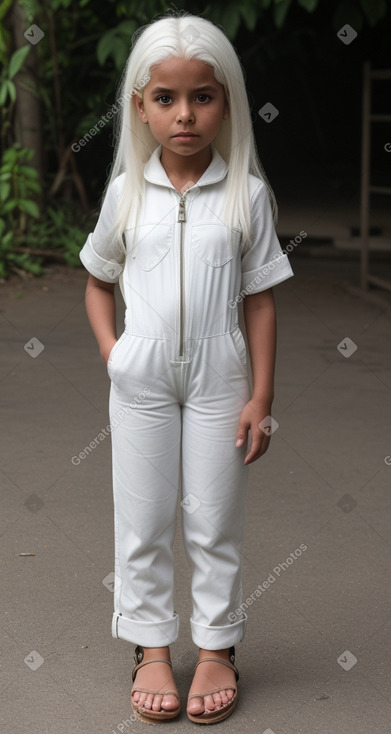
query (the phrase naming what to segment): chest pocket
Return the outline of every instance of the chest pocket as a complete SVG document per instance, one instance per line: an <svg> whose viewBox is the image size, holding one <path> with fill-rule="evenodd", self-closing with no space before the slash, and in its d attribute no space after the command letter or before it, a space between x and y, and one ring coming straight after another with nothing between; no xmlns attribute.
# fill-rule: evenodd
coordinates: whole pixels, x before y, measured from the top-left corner
<svg viewBox="0 0 391 734"><path fill-rule="evenodd" d="M136 234L133 228L126 230L125 234L129 255L143 270L148 271L156 267L163 259L167 254L171 248L173 239L173 225L158 223L145 224L138 226ZM135 234L135 242L132 241Z"/></svg>
<svg viewBox="0 0 391 734"><path fill-rule="evenodd" d="M220 267L226 264L236 256L240 244L241 232L235 229L230 229L222 224L210 223L206 223L201 225L193 225L191 232L191 241L193 249L200 259L208 265L214 267Z"/></svg>

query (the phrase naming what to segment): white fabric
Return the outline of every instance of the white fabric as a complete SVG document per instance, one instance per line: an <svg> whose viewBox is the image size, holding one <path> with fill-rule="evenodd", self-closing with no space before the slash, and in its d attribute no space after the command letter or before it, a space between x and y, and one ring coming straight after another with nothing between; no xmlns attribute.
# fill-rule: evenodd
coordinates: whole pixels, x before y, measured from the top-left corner
<svg viewBox="0 0 391 734"><path fill-rule="evenodd" d="M213 160L197 183L184 194L186 221L178 221L180 194L171 183L160 161L161 146L157 148L145 166L145 199L138 231L126 230L127 255L125 259L108 238L124 176L118 176L109 189L96 227L79 254L88 271L105 282L121 282L126 308L124 331L110 353L108 364L112 434L115 535L115 584L112 635L144 646L164 646L176 641L180 622L173 603L173 548L179 480L182 488L182 518L185 549L189 565L193 607L190 622L193 642L201 648L217 649L230 647L243 639L248 617L234 614L242 602L242 568L241 557L248 467L243 464L248 446L234 447L240 412L250 397L244 338L239 328L237 305L241 290L251 294L266 289L293 275L287 256L282 256L265 187L259 179L250 175L252 242L246 254L242 253L240 232L229 232L221 221L227 166L213 145ZM183 268L181 281L181 242Z"/></svg>

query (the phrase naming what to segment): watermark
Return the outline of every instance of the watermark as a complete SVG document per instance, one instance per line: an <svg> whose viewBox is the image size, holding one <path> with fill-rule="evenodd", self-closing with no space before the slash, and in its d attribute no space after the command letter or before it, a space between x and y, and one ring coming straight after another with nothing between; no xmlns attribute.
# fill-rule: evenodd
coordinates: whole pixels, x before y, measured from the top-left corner
<svg viewBox="0 0 391 734"><path fill-rule="evenodd" d="M188 25L181 34L182 38L189 44L193 43L200 35L199 31L193 26L192 25Z"/></svg>
<svg viewBox="0 0 391 734"><path fill-rule="evenodd" d="M300 244L305 237L307 237L307 232L302 231L293 239L291 239L285 249L278 251L273 257L271 261L261 268L261 272L259 272L245 288L244 287L235 298L228 301L228 305L230 308L234 308L248 295L253 291L255 287L265 279L275 267L276 264L281 260L283 256L289 254L296 246Z"/></svg>
<svg viewBox="0 0 391 734"><path fill-rule="evenodd" d="M201 504L199 500L196 496L189 492L183 499L180 503L184 510L189 514L193 514L198 508Z"/></svg>
<svg viewBox="0 0 391 734"><path fill-rule="evenodd" d="M337 36L345 45L349 45L358 35L354 28L350 24L346 24L337 32Z"/></svg>
<svg viewBox="0 0 391 734"><path fill-rule="evenodd" d="M269 415L264 418L258 425L258 426L267 436L271 435L274 431L278 429L279 425L277 421L273 419L273 417Z"/></svg>
<svg viewBox="0 0 391 734"><path fill-rule="evenodd" d="M385 143L384 146L385 151L389 153L390 151L391 153L391 143L387 142L389 143Z"/></svg>
<svg viewBox="0 0 391 734"><path fill-rule="evenodd" d="M124 418L131 413L134 408L150 394L150 388L144 388L138 395L134 397L131 403L118 411L113 417L110 423L104 428L100 432L78 455L74 455L71 459L71 463L75 466L78 466L93 450L99 446L112 431L113 427L117 427Z"/></svg>
<svg viewBox="0 0 391 734"><path fill-rule="evenodd" d="M276 580L282 573L289 569L289 568L294 562L297 559L307 550L308 546L302 543L295 551L290 553L289 557L284 561L278 564L268 576L266 580L259 584L252 594L240 606L235 612L230 612L228 615L228 619L232 622L236 621L236 619L241 618L243 612L245 612L250 605L264 593Z"/></svg>
<svg viewBox="0 0 391 734"><path fill-rule="evenodd" d="M36 650L32 650L24 659L25 664L33 671L35 671L44 663L44 659Z"/></svg>
<svg viewBox="0 0 391 734"><path fill-rule="evenodd" d="M70 146L73 152L79 152L82 147L85 147L92 137L99 133L102 128L117 114L124 103L130 100L134 94L138 94L139 90L139 87L144 87L150 79L149 75L145 74L143 78L137 83L136 87L132 88L130 92L122 95L106 114L102 116L94 126L81 138Z"/></svg>
<svg viewBox="0 0 391 734"><path fill-rule="evenodd" d="M357 501L349 494L344 494L336 504L344 513L348 513L352 511L357 505Z"/></svg>
<svg viewBox="0 0 391 734"><path fill-rule="evenodd" d="M43 344L38 338L34 337L24 344L24 349L30 357L35 358L39 356L44 349Z"/></svg>
<svg viewBox="0 0 391 734"><path fill-rule="evenodd" d="M346 671L348 671L357 663L357 659L349 650L345 650L337 659L338 664Z"/></svg>
<svg viewBox="0 0 391 734"><path fill-rule="evenodd" d="M345 358L349 358L358 348L354 341L348 337L346 337L337 345L337 349Z"/></svg>
<svg viewBox="0 0 391 734"><path fill-rule="evenodd" d="M45 35L41 28L35 24L32 24L23 34L26 39L31 45L35 45L39 43L39 42Z"/></svg>
<svg viewBox="0 0 391 734"><path fill-rule="evenodd" d="M279 111L271 102L267 102L263 107L258 110L258 113L262 118L265 122L270 123L279 115Z"/></svg>
<svg viewBox="0 0 391 734"><path fill-rule="evenodd" d="M44 503L42 499L37 495L34 493L30 495L29 495L25 501L24 504L26 508L33 512L33 513L38 511L43 507Z"/></svg>
<svg viewBox="0 0 391 734"><path fill-rule="evenodd" d="M384 463L388 466L391 466L391 456L386 456L384 459Z"/></svg>
<svg viewBox="0 0 391 734"><path fill-rule="evenodd" d="M118 734L118 732L121 732L121 734L125 731L125 727L128 727L135 723L139 720L137 716L135 714L131 714L129 718L125 720L122 720L116 727L116 729L112 729L112 734ZM141 712L145 711L145 707L139 707L139 711Z"/></svg>

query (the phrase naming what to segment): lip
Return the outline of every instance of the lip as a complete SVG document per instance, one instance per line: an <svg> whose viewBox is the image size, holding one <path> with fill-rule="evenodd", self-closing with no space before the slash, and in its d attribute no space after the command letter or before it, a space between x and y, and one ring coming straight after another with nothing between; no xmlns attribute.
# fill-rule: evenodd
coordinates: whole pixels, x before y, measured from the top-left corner
<svg viewBox="0 0 391 734"><path fill-rule="evenodd" d="M182 137L186 138L193 137L197 137L199 136L190 132L182 132L172 137Z"/></svg>

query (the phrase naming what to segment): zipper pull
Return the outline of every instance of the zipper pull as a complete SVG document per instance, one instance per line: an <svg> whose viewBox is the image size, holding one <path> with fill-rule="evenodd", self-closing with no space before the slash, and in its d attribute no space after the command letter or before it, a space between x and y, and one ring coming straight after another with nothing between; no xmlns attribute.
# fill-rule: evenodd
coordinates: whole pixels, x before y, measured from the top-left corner
<svg viewBox="0 0 391 734"><path fill-rule="evenodd" d="M178 217L177 221L180 222L186 221L185 210L185 199L184 195L182 195L179 204Z"/></svg>

